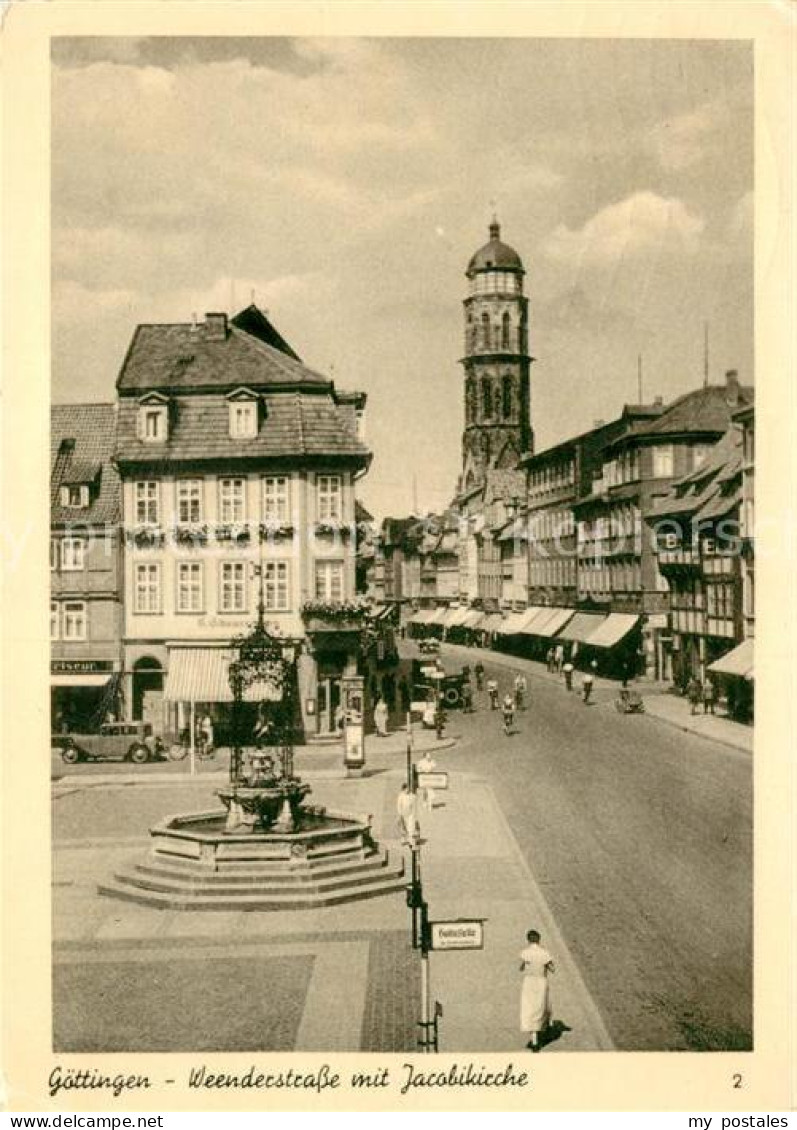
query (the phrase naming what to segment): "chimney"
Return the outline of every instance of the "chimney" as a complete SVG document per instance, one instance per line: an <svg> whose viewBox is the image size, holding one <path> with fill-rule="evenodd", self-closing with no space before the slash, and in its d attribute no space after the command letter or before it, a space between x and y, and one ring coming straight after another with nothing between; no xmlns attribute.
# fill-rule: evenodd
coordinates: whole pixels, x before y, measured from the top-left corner
<svg viewBox="0 0 797 1130"><path fill-rule="evenodd" d="M740 387L738 375L738 370L727 370L725 375L727 395L726 399L729 406L734 407L738 405L740 398Z"/></svg>
<svg viewBox="0 0 797 1130"><path fill-rule="evenodd" d="M205 332L204 336L206 341L222 341L226 340L227 334L227 315L224 313L206 313L205 318Z"/></svg>

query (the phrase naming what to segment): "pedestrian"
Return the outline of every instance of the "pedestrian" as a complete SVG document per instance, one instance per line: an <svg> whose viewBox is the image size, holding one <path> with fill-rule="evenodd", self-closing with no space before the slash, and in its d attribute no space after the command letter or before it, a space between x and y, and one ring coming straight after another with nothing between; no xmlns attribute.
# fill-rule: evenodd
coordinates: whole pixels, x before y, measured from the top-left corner
<svg viewBox="0 0 797 1130"><path fill-rule="evenodd" d="M562 672L564 676L567 691L572 691L573 687L573 681L574 665L569 661L562 665Z"/></svg>
<svg viewBox="0 0 797 1130"><path fill-rule="evenodd" d="M374 722L377 736L382 737L387 736L388 709L384 699L380 696L376 704L374 711Z"/></svg>
<svg viewBox="0 0 797 1130"><path fill-rule="evenodd" d="M416 765L416 769L419 774L425 774L433 772L436 768L436 763L427 751ZM425 785L421 792L423 801L428 811L431 811L435 806L435 797L434 790Z"/></svg>
<svg viewBox="0 0 797 1130"><path fill-rule="evenodd" d="M514 714L515 706L511 695L507 694L504 698L502 706L503 724L504 735L509 736L511 733L514 720Z"/></svg>
<svg viewBox="0 0 797 1130"><path fill-rule="evenodd" d="M546 654L546 665L548 673L552 673L554 669L555 657L555 653L553 647L549 647Z"/></svg>
<svg viewBox="0 0 797 1130"><path fill-rule="evenodd" d="M715 715L716 691L713 679L708 676L703 688L703 701L704 713Z"/></svg>
<svg viewBox="0 0 797 1130"><path fill-rule="evenodd" d="M400 833L403 837L405 843L411 844L416 840L418 831L417 822L417 798L409 789L405 782L401 787L397 800L397 814Z"/></svg>
<svg viewBox="0 0 797 1130"><path fill-rule="evenodd" d="M463 713L469 713L474 711L473 702L473 695L470 681L465 681L462 685L462 691Z"/></svg>
<svg viewBox="0 0 797 1130"><path fill-rule="evenodd" d="M690 679L687 685L687 697L690 704L692 715L696 715L703 698L703 689L699 680L693 675Z"/></svg>
<svg viewBox="0 0 797 1130"><path fill-rule="evenodd" d="M202 750L206 755L210 754L214 747L214 732L211 717L206 713L202 718L200 724L200 738Z"/></svg>
<svg viewBox="0 0 797 1130"><path fill-rule="evenodd" d="M486 687L489 698L491 710L496 710L498 707L498 688L497 681L491 677L487 682Z"/></svg>
<svg viewBox="0 0 797 1130"><path fill-rule="evenodd" d="M342 734L345 726L345 712L342 704L339 703L335 710L334 715L335 728L337 732Z"/></svg>
<svg viewBox="0 0 797 1130"><path fill-rule="evenodd" d="M527 934L527 946L521 952L520 971L524 974L521 993L521 1014L520 1021L521 1031L528 1033L530 1038L526 1046L536 1053L540 1050L539 1037L549 1026L551 1013L548 974L554 972L555 968L550 954L540 944L541 939L538 931L530 930Z"/></svg>
<svg viewBox="0 0 797 1130"><path fill-rule="evenodd" d="M564 648L562 644L557 644L554 655L555 668L557 675L562 673L564 661Z"/></svg>
<svg viewBox="0 0 797 1130"><path fill-rule="evenodd" d="M527 689L527 681L525 676L522 672L518 672L515 677L514 682L515 703L518 710L525 710L525 700Z"/></svg>
<svg viewBox="0 0 797 1130"><path fill-rule="evenodd" d="M475 672L477 688L480 692L483 688L484 680L484 667L480 660L475 666L474 670Z"/></svg>
<svg viewBox="0 0 797 1130"><path fill-rule="evenodd" d="M400 692L402 711L405 715L410 710L411 702L411 692L409 684L406 678L402 678L400 685Z"/></svg>
<svg viewBox="0 0 797 1130"><path fill-rule="evenodd" d="M589 670L583 675L582 690L583 701L585 705L589 705L590 700L593 688L594 678L591 670Z"/></svg>

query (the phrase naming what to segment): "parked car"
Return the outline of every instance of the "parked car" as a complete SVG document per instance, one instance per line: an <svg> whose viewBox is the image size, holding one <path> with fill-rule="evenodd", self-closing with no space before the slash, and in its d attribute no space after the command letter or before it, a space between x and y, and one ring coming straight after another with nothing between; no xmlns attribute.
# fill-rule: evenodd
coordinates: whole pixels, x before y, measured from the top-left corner
<svg viewBox="0 0 797 1130"><path fill-rule="evenodd" d="M165 747L161 739L154 734L150 723L136 721L105 723L94 733L73 733L52 735L51 747L60 749L63 762L70 764L85 760L127 760L137 764L143 764L151 760L159 759L165 755Z"/></svg>
<svg viewBox="0 0 797 1130"><path fill-rule="evenodd" d="M421 639L418 646L421 654L439 654L440 650L440 641L435 638Z"/></svg>
<svg viewBox="0 0 797 1130"><path fill-rule="evenodd" d="M426 699L434 689L439 689L441 702L451 709L460 709L463 705L463 697L462 688L468 677L465 673L449 674L445 673L440 665L441 676L438 680L427 673L428 667L423 661L413 660L413 687L415 699Z"/></svg>

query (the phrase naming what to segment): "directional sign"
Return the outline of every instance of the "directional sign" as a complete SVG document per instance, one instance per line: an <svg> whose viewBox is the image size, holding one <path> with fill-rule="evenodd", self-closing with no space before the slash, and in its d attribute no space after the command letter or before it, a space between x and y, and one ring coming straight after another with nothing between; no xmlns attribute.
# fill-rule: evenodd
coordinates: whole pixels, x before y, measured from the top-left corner
<svg viewBox="0 0 797 1130"><path fill-rule="evenodd" d="M448 773L444 771L417 771L417 784L419 789L427 789L443 791L448 789Z"/></svg>
<svg viewBox="0 0 797 1130"><path fill-rule="evenodd" d="M484 925L482 919L475 920L457 920L429 922L430 938L430 948L437 951L444 950L484 949Z"/></svg>

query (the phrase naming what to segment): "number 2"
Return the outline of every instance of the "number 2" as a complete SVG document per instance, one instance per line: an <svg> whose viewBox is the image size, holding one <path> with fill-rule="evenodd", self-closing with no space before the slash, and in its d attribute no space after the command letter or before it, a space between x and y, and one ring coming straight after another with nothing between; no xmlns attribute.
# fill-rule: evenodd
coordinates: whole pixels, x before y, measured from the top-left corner
<svg viewBox="0 0 797 1130"><path fill-rule="evenodd" d="M742 1075L739 1073L737 1073L732 1076L733 1080L733 1089L742 1089Z"/></svg>

